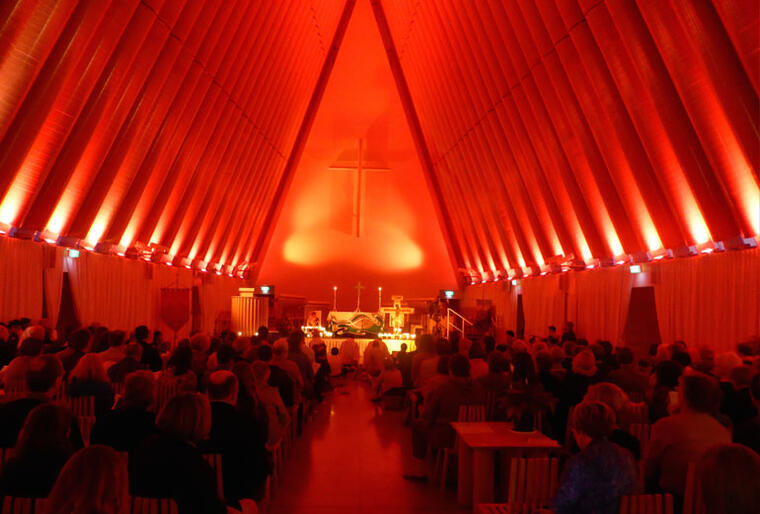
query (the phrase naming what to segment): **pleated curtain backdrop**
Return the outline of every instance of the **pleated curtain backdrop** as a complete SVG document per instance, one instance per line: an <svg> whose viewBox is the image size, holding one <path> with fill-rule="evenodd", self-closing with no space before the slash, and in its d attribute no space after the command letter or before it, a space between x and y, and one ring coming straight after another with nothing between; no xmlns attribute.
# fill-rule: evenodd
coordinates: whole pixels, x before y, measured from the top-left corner
<svg viewBox="0 0 760 514"><path fill-rule="evenodd" d="M627 267L621 268L603 269L590 273L571 273L567 315L569 321L573 321L576 333L581 335L590 341L603 340L614 342L621 341L629 306L632 283L632 276Z"/></svg>
<svg viewBox="0 0 760 514"><path fill-rule="evenodd" d="M191 288L199 284L201 311L201 329L210 333L214 331L217 319L228 319L232 295L237 293L238 288L249 284L244 280L209 273L196 278L190 270L86 252L82 252L79 258L66 257L63 249L32 242L0 237L0 320L6 321L18 317L41 318L43 314L43 287L48 320L55 326L60 307L63 272L68 273L78 320L83 325L98 323L109 328L131 330L141 324L163 331L167 337L174 334L160 319L160 290L165 287ZM189 321L176 335L185 338L189 333L192 325Z"/></svg>
<svg viewBox="0 0 760 514"><path fill-rule="evenodd" d="M545 337L548 333L548 326L555 325L561 330L565 315L566 294L560 287L560 275L555 275L540 277L533 277L522 280L522 288L523 306L525 318L525 336L527 340L532 336Z"/></svg>
<svg viewBox="0 0 760 514"><path fill-rule="evenodd" d="M493 303L495 314L495 325L505 330L509 329L516 330L517 296L517 288L512 286L507 282L491 282L478 287L469 287L465 289L462 299L462 308L476 308L478 300L489 300ZM504 334L498 334L500 338Z"/></svg>
<svg viewBox="0 0 760 514"><path fill-rule="evenodd" d="M709 255L703 257L659 263L656 267L653 279L660 331L663 341L684 340L691 346L702 345L721 351L734 350L738 342L760 335L760 249Z"/></svg>

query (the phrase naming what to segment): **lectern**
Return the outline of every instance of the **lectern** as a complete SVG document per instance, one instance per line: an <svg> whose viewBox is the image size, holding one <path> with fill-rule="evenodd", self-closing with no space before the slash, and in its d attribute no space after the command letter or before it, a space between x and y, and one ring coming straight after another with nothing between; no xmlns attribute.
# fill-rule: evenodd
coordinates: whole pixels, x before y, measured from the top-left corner
<svg viewBox="0 0 760 514"><path fill-rule="evenodd" d="M240 335L249 337L255 335L259 326L266 326L268 322L269 297L265 296L255 296L255 288L239 288L239 296L232 296L231 315L231 329Z"/></svg>

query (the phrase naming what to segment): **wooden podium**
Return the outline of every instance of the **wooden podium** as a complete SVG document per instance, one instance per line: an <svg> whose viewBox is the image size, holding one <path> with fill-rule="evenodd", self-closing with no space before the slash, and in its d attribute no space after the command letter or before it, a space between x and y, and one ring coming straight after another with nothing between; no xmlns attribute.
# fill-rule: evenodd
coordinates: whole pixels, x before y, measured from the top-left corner
<svg viewBox="0 0 760 514"><path fill-rule="evenodd" d="M239 288L239 296L232 296L231 315L231 330L240 335L249 337L255 335L260 326L267 326L269 314L269 298L264 296L254 296L255 288Z"/></svg>

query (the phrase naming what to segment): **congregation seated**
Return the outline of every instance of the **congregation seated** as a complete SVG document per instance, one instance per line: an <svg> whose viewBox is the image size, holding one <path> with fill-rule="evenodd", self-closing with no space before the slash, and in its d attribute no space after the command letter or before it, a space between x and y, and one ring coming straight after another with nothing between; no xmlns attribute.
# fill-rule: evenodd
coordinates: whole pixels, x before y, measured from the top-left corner
<svg viewBox="0 0 760 514"><path fill-rule="evenodd" d="M647 392L647 401L649 408L649 418L652 423L669 415L670 399L671 393L675 393L678 386L679 378L683 372L683 368L677 363L671 360L666 360L656 365L654 374L655 380L654 386Z"/></svg>
<svg viewBox="0 0 760 514"><path fill-rule="evenodd" d="M151 371L157 372L161 370L163 366L163 362L157 349L152 343L148 342L148 338L150 334L148 327L141 325L136 327L133 334L136 341L142 348L142 352L141 363L147 365Z"/></svg>
<svg viewBox="0 0 760 514"><path fill-rule="evenodd" d="M487 374L488 372L488 365L485 359L486 357L485 351L482 345L478 342L471 344L468 354L471 368L471 377L475 380Z"/></svg>
<svg viewBox="0 0 760 514"><path fill-rule="evenodd" d="M222 463L225 500L235 506L242 499L260 500L263 496L266 479L270 472L266 448L266 425L262 425L258 420L236 409L239 386L236 376L231 371L221 370L210 374L208 385L208 394L211 412L211 425L208 439L201 444L201 448L204 453L218 453L222 455Z"/></svg>
<svg viewBox="0 0 760 514"><path fill-rule="evenodd" d="M124 358L126 349L126 332L119 330L109 331L107 337L108 345L109 345L108 349L98 354L102 361L105 368L107 369L112 365L120 361Z"/></svg>
<svg viewBox="0 0 760 514"><path fill-rule="evenodd" d="M697 458L711 445L731 443L731 433L714 417L720 401L720 390L715 378L694 372L680 376L679 395L679 403L675 413L659 420L652 427L651 436L644 461L644 472L648 490L660 490L680 497L684 494L687 470L690 462Z"/></svg>
<svg viewBox="0 0 760 514"><path fill-rule="evenodd" d="M272 358L271 365L275 366L286 372L288 376L294 383L300 392L304 387L304 379L299 367L296 363L288 358L289 349L287 339L281 338L274 342L272 349Z"/></svg>
<svg viewBox="0 0 760 514"><path fill-rule="evenodd" d="M480 386L487 392L498 394L505 392L510 387L511 381L511 377L509 373L510 364L507 358L500 352L495 351L490 354L488 358L488 373L476 379Z"/></svg>
<svg viewBox="0 0 760 514"><path fill-rule="evenodd" d="M251 365L255 382L254 390L255 396L265 409L267 417L267 441L269 445L274 445L278 443L282 440L284 432L290 420L290 416L277 388L269 384L269 380L271 375L271 367L266 363L260 360L255 362Z"/></svg>
<svg viewBox="0 0 760 514"><path fill-rule="evenodd" d="M306 352L308 350L304 344L304 334L299 330L291 333L287 338L288 348L288 352L287 359L295 363L299 369L303 382L303 393L307 396L311 396L314 384L314 371L312 366L313 360Z"/></svg>
<svg viewBox="0 0 760 514"><path fill-rule="evenodd" d="M604 404L611 408L615 415L615 423L613 431L609 436L609 440L630 451L635 460L638 461L641 457L641 445L639 440L628 431L631 425L630 404L628 397L623 390L616 385L606 382L602 382L589 387L583 401L596 401Z"/></svg>
<svg viewBox="0 0 760 514"><path fill-rule="evenodd" d="M121 452L131 452L136 448L147 438L156 433L155 414L149 410L154 405L156 397L156 381L152 373L146 369L129 374L125 380L123 393L113 409L98 416L91 433L91 444L100 444L109 446Z"/></svg>
<svg viewBox="0 0 760 514"><path fill-rule="evenodd" d="M21 341L18 348L18 355L2 371L0 376L5 387L16 387L20 384L23 384L28 366L31 361L42 353L43 340L35 338L28 338Z"/></svg>
<svg viewBox="0 0 760 514"><path fill-rule="evenodd" d="M148 369L147 365L141 363L142 347L137 343L130 343L126 345L124 357L120 360L109 367L107 371L109 379L112 384L124 384L127 375L135 371Z"/></svg>
<svg viewBox="0 0 760 514"><path fill-rule="evenodd" d="M61 469L74 452L74 448L69 439L72 422L71 412L65 407L47 403L36 406L26 418L12 456L3 466L0 476L0 495L37 498L47 497L56 480Z"/></svg>
<svg viewBox="0 0 760 514"><path fill-rule="evenodd" d="M23 397L6 403L0 407L0 447L7 448L14 447L22 427L29 413L37 406L51 402L60 385L63 369L59 360L54 355L41 355L29 361L26 371L25 383L26 389ZM81 436L76 420L72 420L69 437L74 448L81 448L83 444Z"/></svg>
<svg viewBox="0 0 760 514"><path fill-rule="evenodd" d="M568 461L560 479L558 490L553 503L554 514L595 513L593 514L618 514L621 495L636 493L638 488L636 466L629 452L608 440L615 427L615 415L611 408L601 402L583 401L575 406L570 423L570 429L581 451Z"/></svg>
<svg viewBox="0 0 760 514"><path fill-rule="evenodd" d="M387 394L396 395L403 395L403 379L400 371L391 358L387 358L383 365L383 369L372 384L374 394L376 399L380 399Z"/></svg>
<svg viewBox="0 0 760 514"><path fill-rule="evenodd" d="M89 347L91 339L91 334L87 329L81 328L69 334L67 346L63 351L57 354L66 375L75 367L81 357L85 355L85 350Z"/></svg>
<svg viewBox="0 0 760 514"><path fill-rule="evenodd" d="M185 392L173 397L160 412L155 422L160 432L148 438L129 455L129 483L130 493L135 496L171 498L177 502L179 514L224 514L226 509L217 492L216 476L209 464L205 461L199 448L200 443L208 437L211 427L211 408L207 398L197 393Z"/></svg>
<svg viewBox="0 0 760 514"><path fill-rule="evenodd" d="M81 358L69 375L68 382L67 393L70 397L93 396L95 412L96 417L110 410L114 403L114 393L113 388L109 381L101 360L98 354L88 353Z"/></svg>
<svg viewBox="0 0 760 514"><path fill-rule="evenodd" d="M619 348L615 355L620 368L611 371L606 377L606 381L616 385L627 393L636 393L642 396L646 393L649 384L649 380L647 375L639 371L637 363L634 360L633 352L628 348Z"/></svg>
<svg viewBox="0 0 760 514"><path fill-rule="evenodd" d="M159 379L159 384L176 387L178 391L185 391L192 392L198 389L197 377L192 368L193 353L190 347L185 345L178 345L174 352L168 360L166 369L161 372Z"/></svg>
<svg viewBox="0 0 760 514"><path fill-rule="evenodd" d="M289 408L294 405L296 398L296 387L297 381L292 378L286 370L272 362L273 356L272 348L267 344L263 344L259 347L258 356L258 360L268 364L270 369L270 375L268 381L268 385L275 387L279 392L284 405Z"/></svg>
<svg viewBox="0 0 760 514"><path fill-rule="evenodd" d="M120 514L129 512L129 486L126 459L111 448L94 444L75 453L64 466L49 497L47 514Z"/></svg>

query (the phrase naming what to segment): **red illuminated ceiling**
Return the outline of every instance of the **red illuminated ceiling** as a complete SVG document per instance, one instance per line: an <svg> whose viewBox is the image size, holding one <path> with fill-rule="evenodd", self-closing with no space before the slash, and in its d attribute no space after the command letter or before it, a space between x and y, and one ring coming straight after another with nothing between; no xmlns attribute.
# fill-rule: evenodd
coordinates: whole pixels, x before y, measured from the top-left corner
<svg viewBox="0 0 760 514"><path fill-rule="evenodd" d="M759 163L760 17L757 1L543 0L358 0L372 4L454 265L468 275L487 276L574 260L583 264L633 254L733 242L760 235ZM355 1L157 0L10 0L0 3L0 231L64 242L80 239L88 246L120 253L139 243L164 246L172 256L237 268L261 262L302 150Z"/></svg>

